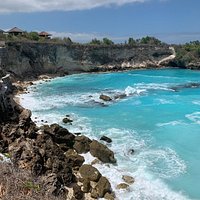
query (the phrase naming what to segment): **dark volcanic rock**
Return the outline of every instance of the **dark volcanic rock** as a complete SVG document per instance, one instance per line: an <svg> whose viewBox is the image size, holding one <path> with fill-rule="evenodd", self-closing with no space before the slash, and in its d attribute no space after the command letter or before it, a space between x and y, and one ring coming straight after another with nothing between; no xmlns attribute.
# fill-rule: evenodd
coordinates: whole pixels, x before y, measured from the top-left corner
<svg viewBox="0 0 200 200"><path fill-rule="evenodd" d="M67 123L65 124L70 123L74 121L72 120L67 117L65 117L64 119L63 117L63 121L62 119L63 123Z"/></svg>
<svg viewBox="0 0 200 200"><path fill-rule="evenodd" d="M79 170L79 171L81 175L84 179L88 179L88 180L97 182L101 176L100 172L94 167L90 165L85 164L81 166Z"/></svg>
<svg viewBox="0 0 200 200"><path fill-rule="evenodd" d="M99 139L105 141L108 143L111 143L112 142L112 138L111 140L110 138L106 136L103 136Z"/></svg>
<svg viewBox="0 0 200 200"><path fill-rule="evenodd" d="M59 179L60 179L55 173L51 173L47 175L42 178L42 179L44 183L44 190L45 190L47 195L50 194L52 194L56 196L62 195L65 191L66 193L66 189L63 188L62 184Z"/></svg>
<svg viewBox="0 0 200 200"><path fill-rule="evenodd" d="M83 199L83 195L84 195L83 191L82 191L80 186L76 184L73 186L73 195L76 200L78 200Z"/></svg>
<svg viewBox="0 0 200 200"><path fill-rule="evenodd" d="M85 153L89 152L90 148L90 145L91 141L88 137L84 136L76 136L75 138L75 142L73 147L77 152L78 153Z"/></svg>
<svg viewBox="0 0 200 200"><path fill-rule="evenodd" d="M86 178L85 180L84 178L82 189L83 192L86 193L90 192L91 187L90 184L90 180Z"/></svg>
<svg viewBox="0 0 200 200"><path fill-rule="evenodd" d="M96 188L98 195L100 198L104 197L104 196L107 192L111 192L111 185L107 178L102 176L99 180L97 184Z"/></svg>
<svg viewBox="0 0 200 200"><path fill-rule="evenodd" d="M98 158L100 160L105 163L116 163L116 159L114 157L114 153L106 146L102 144L95 140L94 139L90 145L90 152L93 156Z"/></svg>

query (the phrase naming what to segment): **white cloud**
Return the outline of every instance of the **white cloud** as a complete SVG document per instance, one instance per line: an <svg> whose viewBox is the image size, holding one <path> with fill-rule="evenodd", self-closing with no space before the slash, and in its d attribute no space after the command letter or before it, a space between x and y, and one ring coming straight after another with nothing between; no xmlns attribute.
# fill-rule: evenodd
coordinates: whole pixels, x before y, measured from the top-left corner
<svg viewBox="0 0 200 200"><path fill-rule="evenodd" d="M0 13L22 12L27 12L48 11L57 11L55 10L61 11L82 10L87 9L91 9L96 7L109 6L113 5L120 6L128 3L145 2L150 0L1 0L0 5Z"/></svg>

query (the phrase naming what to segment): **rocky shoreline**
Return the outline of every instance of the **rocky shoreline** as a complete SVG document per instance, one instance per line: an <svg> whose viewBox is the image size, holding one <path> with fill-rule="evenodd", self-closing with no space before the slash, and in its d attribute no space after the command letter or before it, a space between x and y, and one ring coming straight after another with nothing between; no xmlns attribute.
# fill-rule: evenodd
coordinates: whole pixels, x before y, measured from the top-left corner
<svg viewBox="0 0 200 200"><path fill-rule="evenodd" d="M11 161L11 165L18 169L26 170L32 175L33 179L38 179L42 183L45 196L46 195L51 195L59 197L59 199L94 199L103 198L112 200L116 198L110 183L108 179L101 174L93 165L96 163L108 163L110 166L117 163L113 153L107 146L96 140L92 140L84 135L76 135L71 133L66 129L57 124L45 125L38 127L31 119L31 111L22 107L13 100L14 95L17 92L23 92L27 85L31 85L34 83L30 82L26 83L20 82L14 87L9 79L8 75L5 80L1 83L1 91L5 91L0 96L5 102L1 101L0 114L0 153L3 155L7 155ZM118 185L116 189L124 189L128 188L128 184L132 184L134 181L133 177L125 176L123 178L125 182ZM82 155L89 152L94 157L94 161L90 164L84 164L85 159ZM6 193L2 188L6 187L4 183L0 183L0 199L6 199ZM111 143L112 140L106 137L101 139ZM47 81L50 79L44 79Z"/></svg>

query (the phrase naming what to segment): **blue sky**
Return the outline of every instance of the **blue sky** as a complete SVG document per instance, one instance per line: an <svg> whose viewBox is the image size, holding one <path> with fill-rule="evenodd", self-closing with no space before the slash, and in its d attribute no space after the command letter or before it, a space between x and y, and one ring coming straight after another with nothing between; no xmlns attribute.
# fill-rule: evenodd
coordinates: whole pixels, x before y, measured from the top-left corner
<svg viewBox="0 0 200 200"><path fill-rule="evenodd" d="M181 43L193 40L200 40L200 0L6 0L0 3L0 29L8 29L16 26L22 29L29 31L35 30L40 31L44 30L53 33L54 36L68 36L77 41L87 42L93 38L99 38L108 37L112 39L116 42L124 42L128 37L139 38L147 35L154 36L168 43Z"/></svg>

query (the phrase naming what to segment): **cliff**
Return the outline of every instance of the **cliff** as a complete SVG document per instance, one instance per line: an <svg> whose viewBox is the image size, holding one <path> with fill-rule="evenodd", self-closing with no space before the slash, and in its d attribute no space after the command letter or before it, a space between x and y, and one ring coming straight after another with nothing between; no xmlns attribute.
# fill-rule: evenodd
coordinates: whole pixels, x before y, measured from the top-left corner
<svg viewBox="0 0 200 200"><path fill-rule="evenodd" d="M137 68L158 67L161 60L165 59L173 55L173 50L167 45L161 45L157 46L149 45L137 45L133 46L125 45L114 45L108 46L96 45L82 45L74 44L70 45L50 43L15 42L8 42L5 47L0 49L0 65L2 70L11 74L18 78L25 79L35 78L39 75L44 74L49 74L62 75L74 73L87 72L130 69Z"/></svg>

